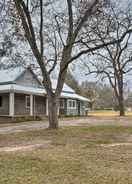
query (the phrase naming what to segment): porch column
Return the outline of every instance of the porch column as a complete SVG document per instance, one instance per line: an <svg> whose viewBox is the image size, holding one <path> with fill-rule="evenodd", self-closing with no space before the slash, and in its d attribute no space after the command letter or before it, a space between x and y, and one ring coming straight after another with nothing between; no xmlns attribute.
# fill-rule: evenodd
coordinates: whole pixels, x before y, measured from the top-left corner
<svg viewBox="0 0 132 184"><path fill-rule="evenodd" d="M12 91L9 95L9 116L14 116L14 93Z"/></svg>
<svg viewBox="0 0 132 184"><path fill-rule="evenodd" d="M57 113L58 117L60 114L60 100L59 100Z"/></svg>
<svg viewBox="0 0 132 184"><path fill-rule="evenodd" d="M30 95L30 116L33 116L33 95Z"/></svg>
<svg viewBox="0 0 132 184"><path fill-rule="evenodd" d="M59 116L60 114L60 108L58 107L57 115Z"/></svg>
<svg viewBox="0 0 132 184"><path fill-rule="evenodd" d="M47 117L49 113L48 112L48 98L46 96L46 115Z"/></svg>

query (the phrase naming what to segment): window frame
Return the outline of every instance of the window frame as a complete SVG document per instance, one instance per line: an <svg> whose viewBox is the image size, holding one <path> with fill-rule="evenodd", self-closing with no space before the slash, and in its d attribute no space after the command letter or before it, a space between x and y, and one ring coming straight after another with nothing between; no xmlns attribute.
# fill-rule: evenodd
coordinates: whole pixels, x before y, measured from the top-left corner
<svg viewBox="0 0 132 184"><path fill-rule="evenodd" d="M67 104L68 109L77 109L77 101L72 99L68 99ZM73 103L73 102L74 102L75 103ZM73 105L74 104L74 107Z"/></svg>
<svg viewBox="0 0 132 184"><path fill-rule="evenodd" d="M30 96L26 95L25 98L25 103L26 109L30 109L31 105ZM30 105L28 107L28 98L29 100Z"/></svg>

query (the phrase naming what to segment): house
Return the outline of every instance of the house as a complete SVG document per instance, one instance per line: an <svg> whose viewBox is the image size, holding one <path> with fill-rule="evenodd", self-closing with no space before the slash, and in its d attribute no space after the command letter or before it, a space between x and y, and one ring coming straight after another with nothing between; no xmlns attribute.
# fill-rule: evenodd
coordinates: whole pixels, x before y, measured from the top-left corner
<svg viewBox="0 0 132 184"><path fill-rule="evenodd" d="M47 95L45 90L35 74L30 68L18 67L14 67L16 68L12 68L0 70L0 116L2 117L6 116L11 117L15 117L36 116L48 116L48 104ZM75 93L76 92L67 85L65 83L61 94L60 102L59 115L70 116L72 115L75 116L77 115L80 116L86 115L85 108L85 103L88 103L89 101L88 99L81 96ZM52 80L52 86L54 90L57 84L56 80Z"/></svg>

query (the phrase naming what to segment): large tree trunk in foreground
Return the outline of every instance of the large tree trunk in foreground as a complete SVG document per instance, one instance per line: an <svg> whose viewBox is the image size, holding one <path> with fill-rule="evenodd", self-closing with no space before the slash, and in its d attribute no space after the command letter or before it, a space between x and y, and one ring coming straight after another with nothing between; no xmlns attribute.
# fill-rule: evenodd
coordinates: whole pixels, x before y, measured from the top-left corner
<svg viewBox="0 0 132 184"><path fill-rule="evenodd" d="M48 99L48 111L49 115L48 113L49 123L49 128L52 129L57 129L58 127L58 110L59 106L58 108L59 105L58 100L59 99L54 96L49 96Z"/></svg>

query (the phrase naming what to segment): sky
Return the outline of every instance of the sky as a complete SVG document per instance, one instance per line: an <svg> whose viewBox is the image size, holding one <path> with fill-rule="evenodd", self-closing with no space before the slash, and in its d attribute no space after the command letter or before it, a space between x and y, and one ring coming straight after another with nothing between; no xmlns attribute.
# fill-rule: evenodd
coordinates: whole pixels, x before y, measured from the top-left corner
<svg viewBox="0 0 132 184"><path fill-rule="evenodd" d="M84 69L84 67L81 67L81 64L78 64L80 62L76 62L78 63L73 65L73 67L71 67L73 72L73 74L77 81L79 81L80 84L81 82L86 80L91 81L97 81L97 78L93 75L88 75L87 77L86 72ZM132 10L132 0L117 0L116 2L118 3L119 1L120 8L126 8L128 5L129 4L131 3L131 6L130 6ZM128 86L132 91L132 76L131 72L128 76L127 74L126 81L128 82ZM130 40L131 40L132 43L132 35ZM112 1L115 2L115 0ZM108 83L107 80L106 83Z"/></svg>
<svg viewBox="0 0 132 184"><path fill-rule="evenodd" d="M92 79L92 81L97 80L92 76L86 76L83 68L81 68L79 64L78 65L78 61L76 66L75 64L72 66L71 67L73 71L73 73L75 77L79 82L80 83L85 80L91 81ZM127 6L132 0L116 0L117 3L117 1L120 2L120 6L123 7ZM22 48L22 51L23 49L25 46L26 45L21 45L19 43L17 48L19 49ZM60 5L56 5L61 8L62 8L62 5L64 8L64 3L65 1L63 0L59 0L62 1L61 6ZM129 77L129 81L132 79L130 75ZM114 0L113 0L114 2L116 1ZM28 46L27 49L28 51Z"/></svg>

